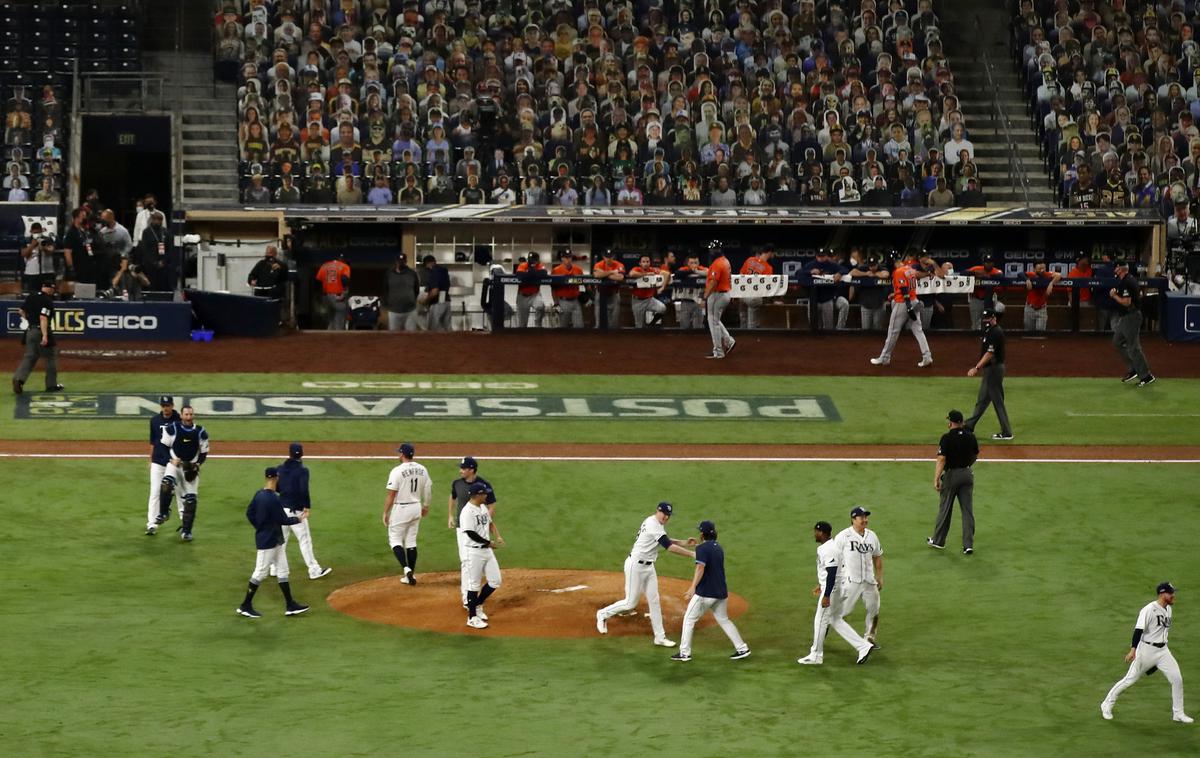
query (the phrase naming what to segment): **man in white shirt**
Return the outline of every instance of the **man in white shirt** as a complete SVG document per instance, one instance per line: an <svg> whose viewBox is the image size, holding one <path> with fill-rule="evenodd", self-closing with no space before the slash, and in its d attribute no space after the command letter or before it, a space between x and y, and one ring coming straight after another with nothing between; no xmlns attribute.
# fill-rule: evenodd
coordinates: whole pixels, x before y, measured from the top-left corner
<svg viewBox="0 0 1200 758"><path fill-rule="evenodd" d="M866 611L864 639L874 647L877 628L883 575L883 552L878 536L867 527L871 513L858 505L850 511L851 525L838 534L834 540L839 558L839 573L842 584L842 604L839 618L831 624L842 633L838 625L853 611L861 596Z"/></svg>
<svg viewBox="0 0 1200 758"><path fill-rule="evenodd" d="M427 469L414 461L415 447L406 441L397 449L401 462L391 470L386 487L387 491L383 521L388 530L389 545L404 572L400 582L409 585L416 585L414 571L417 558L417 537L421 518L428 514L431 499L432 485Z"/></svg>
<svg viewBox="0 0 1200 758"><path fill-rule="evenodd" d="M1125 677L1113 686L1100 705L1101 716L1107 721L1113 718L1112 710L1119 695L1143 676L1160 669L1171 685L1173 722L1191 723L1195 720L1184 712L1184 697L1182 679L1178 664L1167 646L1176 589L1170 582L1162 582L1157 587L1157 599L1142 608L1136 621L1130 648L1124 659L1130 666Z"/></svg>
<svg viewBox="0 0 1200 758"><path fill-rule="evenodd" d="M837 633L857 651L857 663L862 664L867 660L873 648L872 644L861 637L841 618L842 596L838 588L840 556L837 543L831 538L832 526L827 522L821 521L814 524L814 538L817 543L817 585L812 592L818 599L814 622L813 644L808 655L797 660L801 665L821 665L823 661L823 645L828 628L832 625Z"/></svg>
<svg viewBox="0 0 1200 758"><path fill-rule="evenodd" d="M695 537L685 541L668 538L664 527L672 515L673 507L669 502L660 502L654 514L646 517L642 523L630 553L624 564L626 597L596 612L597 629L602 635L607 633L607 619L620 613L636 609L643 593L647 600L654 637L654 645L674 647L676 643L666 637L661 608L655 564L660 548L695 560L695 553L682 547L697 545Z"/></svg>

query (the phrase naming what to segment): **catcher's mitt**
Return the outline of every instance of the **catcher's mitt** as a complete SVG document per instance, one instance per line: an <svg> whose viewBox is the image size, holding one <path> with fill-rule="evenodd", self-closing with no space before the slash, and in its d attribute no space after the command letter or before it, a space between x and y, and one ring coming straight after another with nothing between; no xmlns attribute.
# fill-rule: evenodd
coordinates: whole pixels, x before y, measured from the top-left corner
<svg viewBox="0 0 1200 758"><path fill-rule="evenodd" d="M184 479L188 482L192 482L197 478L199 471L199 464L192 462L185 462L182 464L182 468Z"/></svg>

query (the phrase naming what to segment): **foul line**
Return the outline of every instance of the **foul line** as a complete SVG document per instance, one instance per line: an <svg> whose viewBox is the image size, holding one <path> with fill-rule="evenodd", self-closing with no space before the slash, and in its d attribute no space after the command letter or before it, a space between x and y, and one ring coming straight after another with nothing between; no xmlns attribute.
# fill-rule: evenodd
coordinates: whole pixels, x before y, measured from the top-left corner
<svg viewBox="0 0 1200 758"><path fill-rule="evenodd" d="M489 460L525 462L660 462L670 463L709 462L733 463L744 462L780 462L799 463L818 462L841 463L929 463L934 457L835 457L821 456L799 457L761 456L687 456L683 457L661 456L490 456ZM978 461L982 463L1020 463L1033 464L1060 463L1083 464L1138 463L1157 464L1200 464L1200 459L1188 458L1179 459L1127 458L1023 458L1019 459L987 458ZM124 453L0 453L0 458L27 459L147 459L146 454ZM305 455L305 460L350 461L395 461L395 455L316 455ZM280 460L279 454L211 454L208 458L217 459ZM421 456L421 460L461 460L459 456L432 456Z"/></svg>
<svg viewBox="0 0 1200 758"><path fill-rule="evenodd" d="M1168 418L1178 418L1182 417L1191 418L1200 418L1200 413L1099 413L1077 412L1065 412L1068 417L1102 417L1106 418L1110 417L1155 418L1161 417Z"/></svg>

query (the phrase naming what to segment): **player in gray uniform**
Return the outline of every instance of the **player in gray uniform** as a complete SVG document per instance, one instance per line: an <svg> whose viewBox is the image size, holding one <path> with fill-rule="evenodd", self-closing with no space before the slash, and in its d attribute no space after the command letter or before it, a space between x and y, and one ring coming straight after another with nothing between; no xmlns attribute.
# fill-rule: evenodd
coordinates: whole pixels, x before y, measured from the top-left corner
<svg viewBox="0 0 1200 758"><path fill-rule="evenodd" d="M1171 582L1162 582L1157 587L1157 599L1142 608L1136 621L1130 649L1123 660L1131 665L1126 676L1112 687L1100 705L1101 716L1108 721L1113 718L1112 710L1119 695L1142 677L1160 669L1171 685L1173 722L1193 723L1194 719L1184 712L1184 698L1182 678L1178 665L1167 645L1172 618L1176 590Z"/></svg>

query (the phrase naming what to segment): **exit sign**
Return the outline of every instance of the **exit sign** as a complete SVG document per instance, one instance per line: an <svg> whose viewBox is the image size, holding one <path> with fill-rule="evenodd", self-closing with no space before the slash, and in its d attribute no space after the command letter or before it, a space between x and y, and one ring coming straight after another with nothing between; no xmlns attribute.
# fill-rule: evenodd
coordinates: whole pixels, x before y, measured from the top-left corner
<svg viewBox="0 0 1200 758"><path fill-rule="evenodd" d="M118 134L118 144L122 146L136 146L137 143L136 134L129 132L123 132Z"/></svg>

